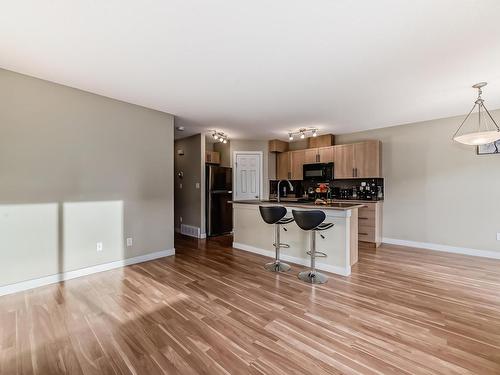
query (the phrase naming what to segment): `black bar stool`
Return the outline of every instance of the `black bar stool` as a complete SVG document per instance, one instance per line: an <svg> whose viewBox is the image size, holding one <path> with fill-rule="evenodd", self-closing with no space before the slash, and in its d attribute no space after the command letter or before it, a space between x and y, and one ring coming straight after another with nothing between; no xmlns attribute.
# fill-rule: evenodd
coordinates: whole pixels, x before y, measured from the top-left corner
<svg viewBox="0 0 500 375"><path fill-rule="evenodd" d="M316 232L326 230L333 227L334 223L324 223L326 215L323 211L317 210L292 210L292 214L298 226L305 231L309 231L310 250L306 253L311 256L311 269L308 271L299 272L298 278L304 281L315 284L321 284L327 282L328 278L327 276L316 271L315 264L315 257L324 257L328 256L324 253L316 251ZM325 237L321 235L323 239Z"/></svg>
<svg viewBox="0 0 500 375"><path fill-rule="evenodd" d="M287 211L285 207L279 206L259 206L260 213L264 221L269 224L273 224L275 227L273 247L275 247L275 261L266 264L264 269L274 272L287 272L291 268L288 264L280 262L280 248L289 248L289 245L280 242L280 233L281 225L288 224L295 220L292 218L285 218ZM286 227L282 229L286 231Z"/></svg>

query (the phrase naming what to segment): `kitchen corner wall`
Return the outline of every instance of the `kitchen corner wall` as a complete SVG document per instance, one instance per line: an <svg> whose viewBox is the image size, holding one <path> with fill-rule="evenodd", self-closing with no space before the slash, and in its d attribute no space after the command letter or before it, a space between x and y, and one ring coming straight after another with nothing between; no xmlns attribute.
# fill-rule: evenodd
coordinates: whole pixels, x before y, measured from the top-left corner
<svg viewBox="0 0 500 375"><path fill-rule="evenodd" d="M385 179L385 192L383 234L385 238L498 252L500 255L500 241L496 241L496 233L500 231L500 155L476 155L475 148L455 143L450 139L465 116L461 116L336 136L336 144L342 144L371 139L378 139L382 141L383 175ZM491 113L495 118L500 120L500 109Z"/></svg>
<svg viewBox="0 0 500 375"><path fill-rule="evenodd" d="M260 140L230 140L230 164L232 167L232 160L234 151L263 151L263 196L267 199L269 196L269 179L275 179L276 175L276 155L269 152L268 141Z"/></svg>
<svg viewBox="0 0 500 375"><path fill-rule="evenodd" d="M173 213L173 115L160 112L4 70L0 70L0 286L6 285L174 248ZM133 238L132 246L126 247L125 240L128 236ZM97 242L103 243L102 251L97 251Z"/></svg>

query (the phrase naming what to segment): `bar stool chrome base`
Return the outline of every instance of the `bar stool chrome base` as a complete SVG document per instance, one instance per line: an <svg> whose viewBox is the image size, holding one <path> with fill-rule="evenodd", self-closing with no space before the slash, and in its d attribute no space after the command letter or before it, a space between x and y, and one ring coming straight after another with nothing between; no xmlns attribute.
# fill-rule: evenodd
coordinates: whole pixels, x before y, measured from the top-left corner
<svg viewBox="0 0 500 375"><path fill-rule="evenodd" d="M264 268L268 271L273 272L286 272L290 270L291 268L291 266L285 263L283 263L280 261L275 261L273 262L272 262L265 264Z"/></svg>
<svg viewBox="0 0 500 375"><path fill-rule="evenodd" d="M329 278L325 275L318 272L314 272L314 273L308 270L309 271L303 271L298 274L298 278L303 281L313 284L323 284L327 282Z"/></svg>

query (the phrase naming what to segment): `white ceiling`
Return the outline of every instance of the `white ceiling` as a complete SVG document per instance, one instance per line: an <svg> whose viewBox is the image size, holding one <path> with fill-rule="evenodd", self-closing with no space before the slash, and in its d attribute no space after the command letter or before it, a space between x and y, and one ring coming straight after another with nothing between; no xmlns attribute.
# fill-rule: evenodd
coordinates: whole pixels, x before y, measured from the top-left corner
<svg viewBox="0 0 500 375"><path fill-rule="evenodd" d="M286 138L287 130L307 126L317 126L323 131L341 133L463 114L467 112L476 94L469 86L484 79L490 83L483 92L489 109L500 108L500 0L361 0L355 1L311 0L159 0L155 1L105 0L18 0L0 2L0 67L174 114L186 129L185 134L216 128L235 138Z"/></svg>

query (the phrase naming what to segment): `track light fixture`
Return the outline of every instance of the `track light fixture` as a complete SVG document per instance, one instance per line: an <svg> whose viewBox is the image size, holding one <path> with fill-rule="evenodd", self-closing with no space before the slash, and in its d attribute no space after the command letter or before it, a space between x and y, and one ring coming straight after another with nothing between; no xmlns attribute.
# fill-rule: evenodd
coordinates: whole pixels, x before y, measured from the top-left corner
<svg viewBox="0 0 500 375"><path fill-rule="evenodd" d="M305 139L309 132L311 137L316 137L318 134L318 129L316 128L300 128L299 130L295 131L289 131L288 134L288 140L293 141L295 136L299 136L300 139Z"/></svg>
<svg viewBox="0 0 500 375"><path fill-rule="evenodd" d="M212 130L212 135L213 139L220 142L221 143L227 144L229 138L228 137L225 133L220 131L214 130Z"/></svg>

